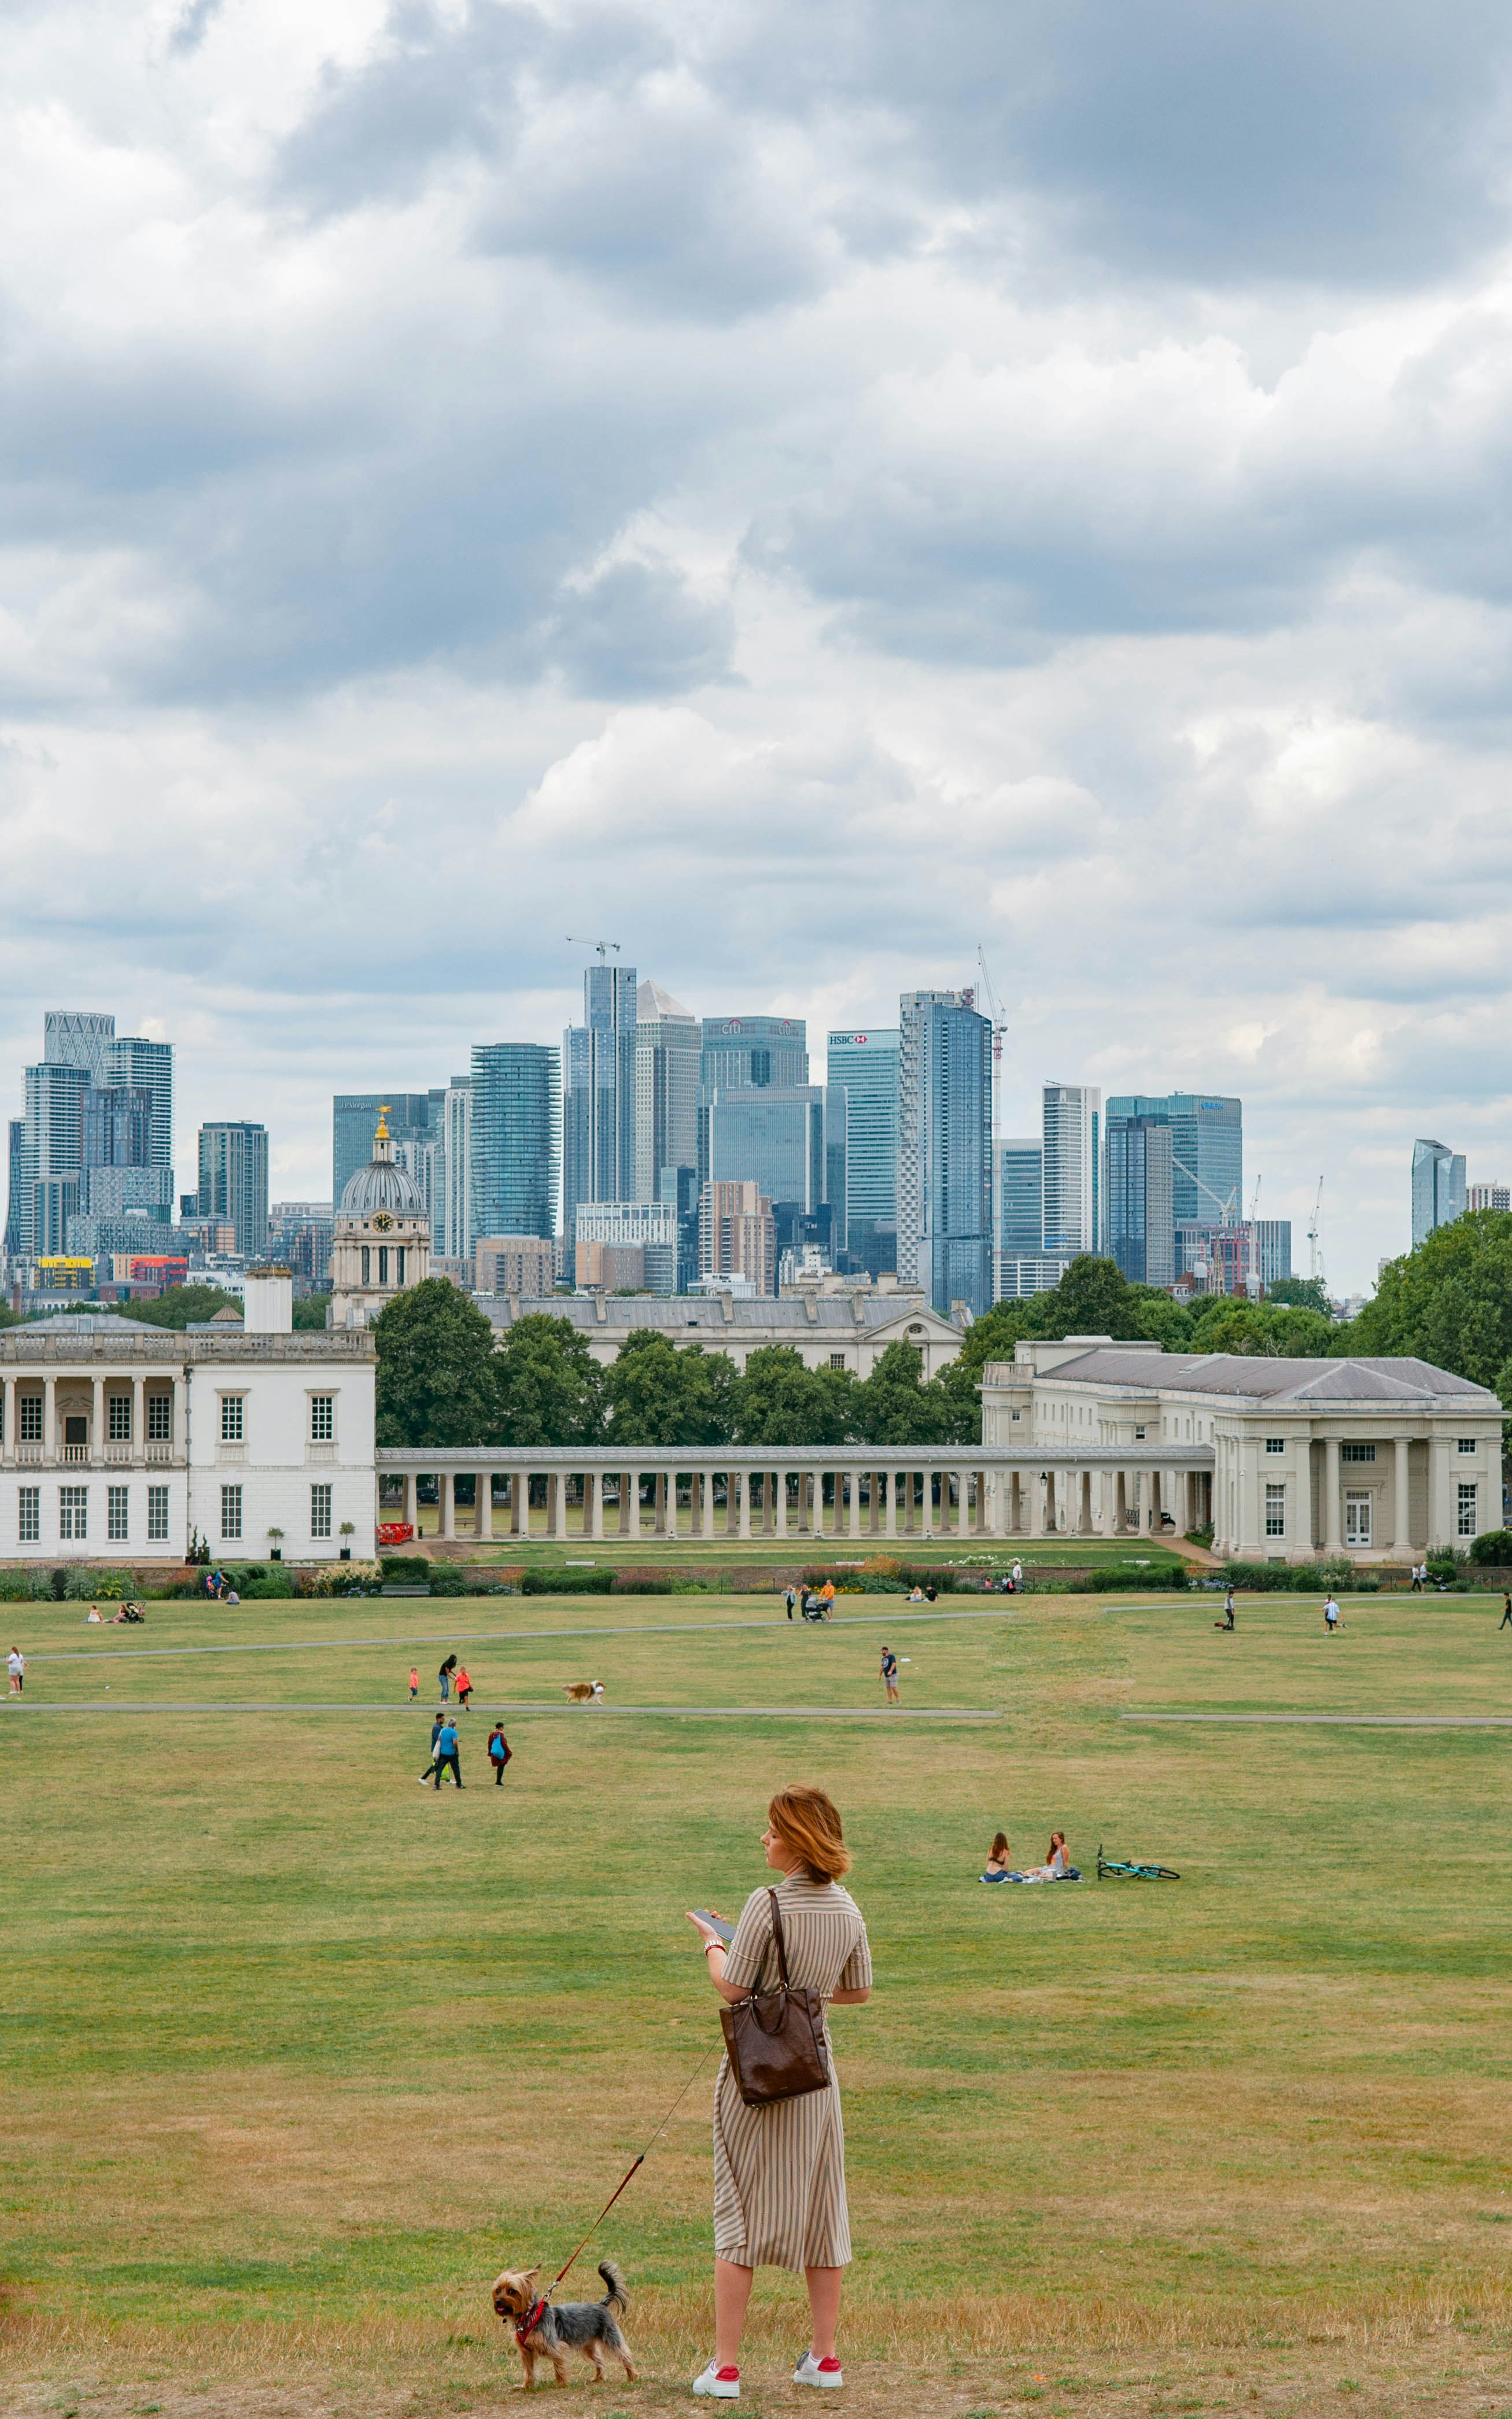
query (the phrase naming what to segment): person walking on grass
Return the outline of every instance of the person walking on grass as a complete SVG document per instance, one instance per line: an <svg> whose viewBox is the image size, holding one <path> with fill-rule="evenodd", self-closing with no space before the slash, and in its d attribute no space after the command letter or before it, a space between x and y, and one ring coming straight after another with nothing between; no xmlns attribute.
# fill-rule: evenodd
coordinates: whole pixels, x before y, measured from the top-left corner
<svg viewBox="0 0 1512 2419"><path fill-rule="evenodd" d="M409 1690L410 1702L414 1702L418 1699L419 1687L419 1677L418 1667L411 1667L409 1677Z"/></svg>
<svg viewBox="0 0 1512 2419"><path fill-rule="evenodd" d="M784 1599L786 1610L786 1616L789 1622L794 1621L797 1600L797 1591L793 1584L789 1583L784 1592Z"/></svg>
<svg viewBox="0 0 1512 2419"><path fill-rule="evenodd" d="M1327 1598L1323 1609L1326 1633L1331 1636L1335 1633L1340 1622L1339 1607L1331 1592Z"/></svg>
<svg viewBox="0 0 1512 2419"><path fill-rule="evenodd" d="M472 1683L465 1666L460 1666L455 1672L455 1687L458 1703L463 1710L470 1710L470 1703Z"/></svg>
<svg viewBox="0 0 1512 2419"><path fill-rule="evenodd" d="M899 1668L897 1657L889 1646L884 1645L881 1654L880 1675L885 1683L887 1703L901 1703L898 1683Z"/></svg>
<svg viewBox="0 0 1512 2419"><path fill-rule="evenodd" d="M505 1765L512 1757L501 1725L496 1723L488 1737L487 1752L493 1767L495 1785L501 1785Z"/></svg>
<svg viewBox="0 0 1512 2419"><path fill-rule="evenodd" d="M446 1723L447 1718L443 1711L439 1711L433 1722L430 1745L430 1760L425 1769L419 1778L421 1786L425 1786L435 1775L439 1787L439 1769L438 1764L439 1744L440 1733Z"/></svg>
<svg viewBox="0 0 1512 2419"><path fill-rule="evenodd" d="M1499 1628L1512 1626L1512 1590L1504 1591L1504 1613Z"/></svg>
<svg viewBox="0 0 1512 2419"><path fill-rule="evenodd" d="M442 1725L437 1737L434 1787L439 1793L443 1770L449 1767L458 1791L464 1786L460 1772L458 1733L452 1719L448 1718Z"/></svg>
<svg viewBox="0 0 1512 2419"><path fill-rule="evenodd" d="M841 2100L826 2020L825 2033L828 2084L793 2098L754 2105L743 2103L727 2056L717 2072L714 2120L715 2352L691 2387L695 2395L738 2400L740 2339L756 2268L764 2264L804 2273L810 2310L811 2340L792 2374L795 2384L839 2388L843 2377L835 2347L843 2271L852 2256L845 2192ZM872 1995L872 1970L864 1918L841 1882L851 1864L837 1810L825 1793L810 1787L789 1787L772 1798L762 1843L767 1866L775 1872L788 1979L793 1988L816 1990L830 2006L860 2006ZM751 1893L728 1948L702 1915L687 1917L700 1935L713 1989L727 2003L776 1987L779 1977L772 1894L761 1887Z"/></svg>
<svg viewBox="0 0 1512 2419"><path fill-rule="evenodd" d="M1421 1569L1414 1563L1412 1566L1412 1574L1411 1592L1416 1594L1422 1593L1422 1585L1426 1568Z"/></svg>
<svg viewBox="0 0 1512 2419"><path fill-rule="evenodd" d="M8 1668L9 1682L9 1695L20 1697L23 1692L24 1673L25 1667L24 1656L19 1648L13 1646L8 1656Z"/></svg>
<svg viewBox="0 0 1512 2419"><path fill-rule="evenodd" d="M836 1593L834 1581L826 1579L819 1593L823 1619L832 1620Z"/></svg>

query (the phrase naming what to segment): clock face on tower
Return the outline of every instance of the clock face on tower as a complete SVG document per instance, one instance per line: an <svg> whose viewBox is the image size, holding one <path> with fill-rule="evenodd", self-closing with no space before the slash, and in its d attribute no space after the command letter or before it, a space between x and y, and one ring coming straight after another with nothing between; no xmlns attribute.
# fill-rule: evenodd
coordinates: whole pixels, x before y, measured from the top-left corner
<svg viewBox="0 0 1512 2419"><path fill-rule="evenodd" d="M393 1215L387 1211L378 1211L373 1217L372 1224L375 1230L381 1233L388 1233L393 1229L394 1223Z"/></svg>

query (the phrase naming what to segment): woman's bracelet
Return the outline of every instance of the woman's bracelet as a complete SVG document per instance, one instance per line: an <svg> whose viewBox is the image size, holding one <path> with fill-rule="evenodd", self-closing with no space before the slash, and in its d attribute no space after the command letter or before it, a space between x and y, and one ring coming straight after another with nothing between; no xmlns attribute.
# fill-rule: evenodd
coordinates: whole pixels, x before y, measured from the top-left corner
<svg viewBox="0 0 1512 2419"><path fill-rule="evenodd" d="M723 1942L716 1940L704 1944L703 1952L706 1956L714 1949L717 1949L723 1951L725 1947Z"/></svg>

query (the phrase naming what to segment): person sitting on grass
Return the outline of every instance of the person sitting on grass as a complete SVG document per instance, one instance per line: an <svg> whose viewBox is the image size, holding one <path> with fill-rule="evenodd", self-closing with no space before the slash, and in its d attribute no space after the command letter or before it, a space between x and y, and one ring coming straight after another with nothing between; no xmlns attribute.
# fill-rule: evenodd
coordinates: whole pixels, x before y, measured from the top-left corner
<svg viewBox="0 0 1512 2419"><path fill-rule="evenodd" d="M1047 1861L1043 1866L1026 1870L1020 1878L1026 1883L1053 1882L1070 1878L1072 1872L1067 1850L1064 1832L1056 1829L1052 1834Z"/></svg>
<svg viewBox="0 0 1512 2419"><path fill-rule="evenodd" d="M1013 1877L1009 1869L1010 1844L1005 1834L1000 1830L995 1834L985 1869L979 1877L980 1882L992 1884L1001 1884Z"/></svg>
<svg viewBox="0 0 1512 2419"><path fill-rule="evenodd" d="M907 1601L911 1603L918 1603L924 1600L923 1590L917 1580L910 1592Z"/></svg>

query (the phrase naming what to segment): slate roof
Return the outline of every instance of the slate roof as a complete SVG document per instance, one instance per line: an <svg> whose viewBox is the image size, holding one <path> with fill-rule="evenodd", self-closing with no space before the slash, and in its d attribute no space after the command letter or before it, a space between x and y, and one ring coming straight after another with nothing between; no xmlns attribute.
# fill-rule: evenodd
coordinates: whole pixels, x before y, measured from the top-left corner
<svg viewBox="0 0 1512 2419"><path fill-rule="evenodd" d="M1493 1392L1416 1358L1272 1358L1260 1355L1125 1353L1115 1346L1101 1348L1059 1364L1041 1377L1040 1384L1057 1381L1131 1388L1144 1394L1176 1392L1258 1401L1309 1410L1341 1403L1422 1410L1455 1406L1481 1412L1501 1409Z"/></svg>
<svg viewBox="0 0 1512 2419"><path fill-rule="evenodd" d="M779 1334L817 1335L825 1333L854 1337L900 1322L921 1321L958 1338L960 1333L924 1303L896 1295L820 1295L812 1301L813 1317L803 1300L770 1298L731 1301L732 1317L727 1320L720 1298L626 1296L604 1298L605 1318L599 1319L593 1298L560 1296L520 1301L519 1316L564 1317L588 1337L622 1334L644 1328L683 1337L696 1330L700 1340ZM508 1298L481 1301L480 1305L497 1327L508 1329L516 1320Z"/></svg>

